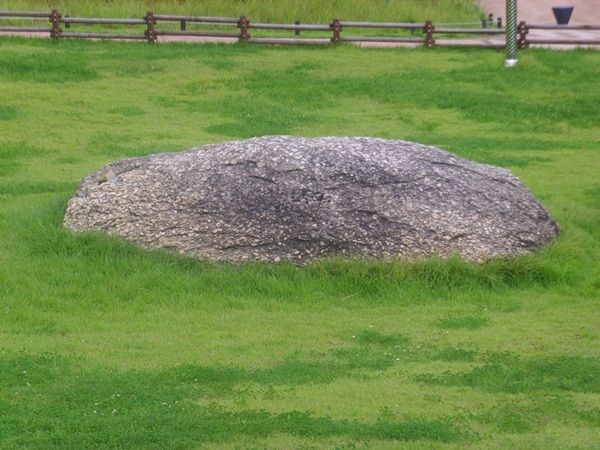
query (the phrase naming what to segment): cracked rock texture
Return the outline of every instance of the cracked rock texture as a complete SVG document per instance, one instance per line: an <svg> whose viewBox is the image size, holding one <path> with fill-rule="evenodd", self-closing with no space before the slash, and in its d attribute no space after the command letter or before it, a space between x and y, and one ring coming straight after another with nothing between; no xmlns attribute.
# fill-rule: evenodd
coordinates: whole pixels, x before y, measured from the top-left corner
<svg viewBox="0 0 600 450"><path fill-rule="evenodd" d="M392 259L457 255L470 261L525 254L542 248L558 234L559 228L541 204L508 170L464 160L439 149L411 142L367 138L266 136L205 146L178 153L165 153L114 162L84 178L68 206L63 226L74 231L101 231L126 238L147 249L168 249L195 257L217 261L291 261L301 263L314 258L342 255Z"/></svg>

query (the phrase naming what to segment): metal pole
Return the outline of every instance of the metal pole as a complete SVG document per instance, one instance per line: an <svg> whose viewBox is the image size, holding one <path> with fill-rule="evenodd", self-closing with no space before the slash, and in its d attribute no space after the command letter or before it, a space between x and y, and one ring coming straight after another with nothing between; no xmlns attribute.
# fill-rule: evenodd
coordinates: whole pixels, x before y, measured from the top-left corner
<svg viewBox="0 0 600 450"><path fill-rule="evenodd" d="M506 40L507 58L505 61L505 67L512 67L516 65L518 60L517 55L518 40L517 39L517 0L506 0Z"/></svg>

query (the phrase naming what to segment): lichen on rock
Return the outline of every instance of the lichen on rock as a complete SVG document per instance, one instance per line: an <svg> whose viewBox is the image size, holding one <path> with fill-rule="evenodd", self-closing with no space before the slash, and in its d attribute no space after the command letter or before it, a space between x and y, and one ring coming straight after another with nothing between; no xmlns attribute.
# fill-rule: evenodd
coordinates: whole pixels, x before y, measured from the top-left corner
<svg viewBox="0 0 600 450"><path fill-rule="evenodd" d="M164 153L114 162L84 178L68 206L63 226L74 231L101 231L126 238L147 249L169 249L190 256L217 261L291 261L300 263L313 259L340 255L390 259L457 255L467 260L481 260L526 254L541 249L558 234L559 228L544 207L508 170L465 160L437 148L400 140L340 137L302 138L287 136L266 136L258 138L209 145L175 153Z"/></svg>

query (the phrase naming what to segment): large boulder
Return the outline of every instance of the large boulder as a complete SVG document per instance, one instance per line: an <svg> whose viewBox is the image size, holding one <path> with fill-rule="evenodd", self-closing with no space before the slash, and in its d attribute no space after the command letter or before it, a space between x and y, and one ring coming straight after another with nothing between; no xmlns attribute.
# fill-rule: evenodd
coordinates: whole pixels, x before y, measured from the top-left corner
<svg viewBox="0 0 600 450"><path fill-rule="evenodd" d="M539 250L557 235L559 228L541 204L508 170L468 161L436 148L406 141L363 138L267 136L200 147L177 153L165 153L114 162L85 177L68 207L63 226L74 231L101 231L126 238L148 249L168 249L195 257L217 261L246 261L250 260L303 262L309 259L341 255L391 259L457 255L469 261L520 255Z"/></svg>

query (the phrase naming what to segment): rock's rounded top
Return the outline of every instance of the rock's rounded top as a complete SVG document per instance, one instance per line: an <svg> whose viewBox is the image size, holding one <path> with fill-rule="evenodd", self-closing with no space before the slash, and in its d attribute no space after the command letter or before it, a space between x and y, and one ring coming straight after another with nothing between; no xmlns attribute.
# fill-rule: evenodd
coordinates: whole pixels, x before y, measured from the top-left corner
<svg viewBox="0 0 600 450"><path fill-rule="evenodd" d="M64 222L66 228L76 231L102 231L131 240L146 248L166 248L197 257L220 261L246 261L250 260L303 262L312 258L342 255L378 258L410 258L457 255L470 260L519 255L540 249L557 235L558 227L545 209L509 170L468 161L436 148L406 141L347 137L301 138L286 136L266 136L251 139L204 146L177 153L165 153L114 162L85 178L69 204Z"/></svg>

